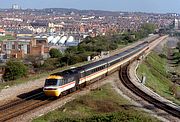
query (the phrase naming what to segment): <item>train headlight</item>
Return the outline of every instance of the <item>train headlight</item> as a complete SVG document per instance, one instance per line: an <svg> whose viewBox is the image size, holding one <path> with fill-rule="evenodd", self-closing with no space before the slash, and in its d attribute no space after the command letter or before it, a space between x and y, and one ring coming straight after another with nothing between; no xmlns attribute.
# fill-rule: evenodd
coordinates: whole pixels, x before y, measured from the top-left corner
<svg viewBox="0 0 180 122"><path fill-rule="evenodd" d="M44 90L57 90L57 88L44 88Z"/></svg>

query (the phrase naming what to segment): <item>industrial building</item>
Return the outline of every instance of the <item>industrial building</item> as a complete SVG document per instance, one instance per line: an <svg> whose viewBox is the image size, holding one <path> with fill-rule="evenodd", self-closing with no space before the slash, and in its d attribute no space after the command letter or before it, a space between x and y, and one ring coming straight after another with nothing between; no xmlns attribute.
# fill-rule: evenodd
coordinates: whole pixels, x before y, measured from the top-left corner
<svg viewBox="0 0 180 122"><path fill-rule="evenodd" d="M22 38L18 38L15 40L5 40L1 42L0 43L0 53L2 56L0 57L0 61L1 59L3 63L6 59L13 58L21 59L28 55L38 56L42 56L43 58L47 58L49 54L49 49L48 45L47 38L37 38L26 37Z"/></svg>
<svg viewBox="0 0 180 122"><path fill-rule="evenodd" d="M180 28L180 20L178 19L174 19L174 29L179 30Z"/></svg>

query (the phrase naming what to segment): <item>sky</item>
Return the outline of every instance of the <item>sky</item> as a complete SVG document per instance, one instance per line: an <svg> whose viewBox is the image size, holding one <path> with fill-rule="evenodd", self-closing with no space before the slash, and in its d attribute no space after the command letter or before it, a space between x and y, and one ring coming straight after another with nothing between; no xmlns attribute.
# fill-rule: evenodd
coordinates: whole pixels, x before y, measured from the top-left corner
<svg viewBox="0 0 180 122"><path fill-rule="evenodd" d="M16 4L20 5L22 9L30 8L34 9L35 8L39 9L44 8L71 8L87 10L91 9L92 10L101 10L120 11L139 12L145 12L164 13L180 13L180 0L0 0L0 8L11 8L12 4Z"/></svg>

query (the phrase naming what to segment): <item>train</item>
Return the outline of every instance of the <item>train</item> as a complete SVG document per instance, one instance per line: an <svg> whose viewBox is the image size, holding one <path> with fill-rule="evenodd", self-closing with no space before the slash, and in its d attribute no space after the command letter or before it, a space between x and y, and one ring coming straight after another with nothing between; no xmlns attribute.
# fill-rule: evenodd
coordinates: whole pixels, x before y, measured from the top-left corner
<svg viewBox="0 0 180 122"><path fill-rule="evenodd" d="M70 92L76 91L76 90L86 86L86 85L96 81L103 78L112 73L120 69L121 65L132 60L140 55L142 55L149 47L149 43L146 41L138 45L126 50L125 51L115 55L109 57L86 65L66 70L52 74L45 80L45 84L44 85L43 90L46 96L58 97L67 93Z"/></svg>

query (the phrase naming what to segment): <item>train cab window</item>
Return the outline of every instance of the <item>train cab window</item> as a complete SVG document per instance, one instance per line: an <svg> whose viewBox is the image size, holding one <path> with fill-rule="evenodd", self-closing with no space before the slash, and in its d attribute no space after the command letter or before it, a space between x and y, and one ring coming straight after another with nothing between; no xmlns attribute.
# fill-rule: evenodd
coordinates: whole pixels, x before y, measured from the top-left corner
<svg viewBox="0 0 180 122"><path fill-rule="evenodd" d="M46 79L45 84L45 86L54 86L58 85L58 80L56 79Z"/></svg>

